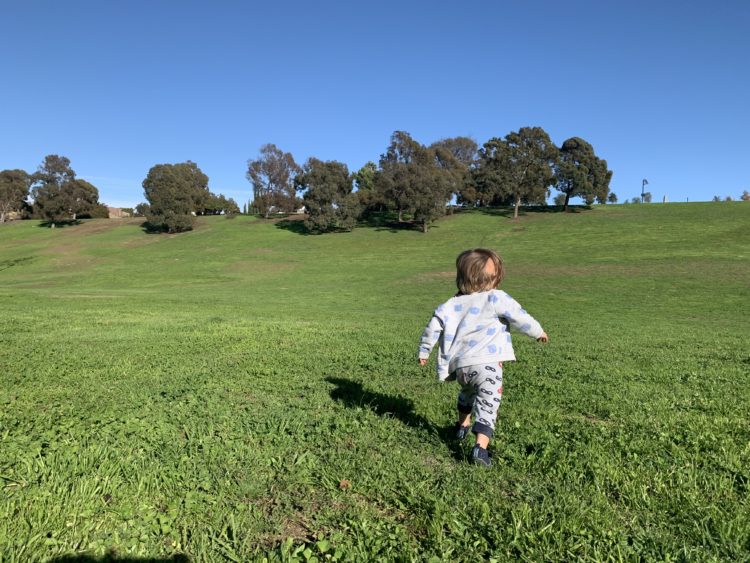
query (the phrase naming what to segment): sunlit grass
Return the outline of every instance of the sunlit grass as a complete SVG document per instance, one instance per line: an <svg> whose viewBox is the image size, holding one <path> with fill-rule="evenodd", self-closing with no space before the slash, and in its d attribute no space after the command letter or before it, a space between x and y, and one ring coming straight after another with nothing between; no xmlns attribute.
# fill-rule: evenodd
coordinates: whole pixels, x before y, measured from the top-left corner
<svg viewBox="0 0 750 563"><path fill-rule="evenodd" d="M196 560L299 559L582 560L622 559L743 560L750 558L750 422L750 324L747 305L750 290L750 205L737 203L612 206L569 214L528 213L517 222L499 214L463 213L437 223L429 233L366 228L336 235L304 236L288 226L243 218L205 218L196 231L174 236L145 234L137 222L97 220L62 229L45 229L28 222L0 226L0 548L6 561L30 561L80 552L161 557L183 552ZM504 288L541 321L553 341L545 347L516 335L517 364L507 366L497 438L490 446L496 464L489 472L466 464L467 448L450 440L456 387L436 383L433 369L416 365L416 342L434 307L453 293L453 263L459 250L480 245L498 249L509 271Z"/></svg>

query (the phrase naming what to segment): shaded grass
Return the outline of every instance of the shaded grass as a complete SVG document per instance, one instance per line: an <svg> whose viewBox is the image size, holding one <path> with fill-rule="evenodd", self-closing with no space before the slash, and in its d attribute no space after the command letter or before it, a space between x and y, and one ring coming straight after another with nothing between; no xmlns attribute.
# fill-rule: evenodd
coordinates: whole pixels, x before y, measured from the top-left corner
<svg viewBox="0 0 750 563"><path fill-rule="evenodd" d="M366 228L330 236L304 237L261 220L204 218L196 231L174 236L145 235L136 223L92 221L58 231L23 223L0 227L0 348L0 551L9 562L80 553L165 557L184 552L196 560L279 558L498 560L586 559L739 560L750 558L748 508L750 324L746 317L750 207L738 205L615 206L573 214L529 214L519 220L463 212L427 234ZM450 441L456 388L435 383L432 369L420 369L414 360L416 341L433 308L453 292L452 265L458 251L480 245L500 249L509 273L505 288L544 324L553 341L546 348L516 336L517 365L508 365L496 439L491 446L496 465L489 473L466 464L467 449Z"/></svg>

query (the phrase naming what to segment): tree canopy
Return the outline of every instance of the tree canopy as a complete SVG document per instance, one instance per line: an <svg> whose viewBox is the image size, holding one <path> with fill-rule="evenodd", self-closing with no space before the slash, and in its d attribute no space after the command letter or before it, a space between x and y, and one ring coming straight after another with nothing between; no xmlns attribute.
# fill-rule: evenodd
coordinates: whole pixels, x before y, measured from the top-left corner
<svg viewBox="0 0 750 563"><path fill-rule="evenodd" d="M31 183L31 178L29 174L23 170L17 169L0 171L0 224L6 221L8 214L20 211L26 203Z"/></svg>
<svg viewBox="0 0 750 563"><path fill-rule="evenodd" d="M279 149L273 143L261 146L260 155L257 159L248 159L248 170L246 176L253 186L254 199L251 205L267 218L274 209L285 212L292 212L297 208L298 204L294 182L294 177L303 171L295 161L291 153L286 153Z"/></svg>
<svg viewBox="0 0 750 563"><path fill-rule="evenodd" d="M490 199L496 198L509 199L514 206L514 218L518 218L518 213L521 203L536 204L544 203L549 194L549 188L554 184L554 169L558 156L558 151L546 132L541 127L525 127L516 132L510 132L504 139L492 138L479 151L479 160L473 175L479 193Z"/></svg>
<svg viewBox="0 0 750 563"><path fill-rule="evenodd" d="M387 206L387 202L377 188L376 181L378 170L377 164L369 160L365 165L352 175L362 213L365 214L376 211L383 211Z"/></svg>
<svg viewBox="0 0 750 563"><path fill-rule="evenodd" d="M454 192L463 180L465 168L448 150L442 147L426 147L417 142L407 132L397 131L392 135L390 144L385 154L381 155L379 170L375 178L375 184L380 195L387 204L398 212L399 221L403 221L403 212L410 212L425 232L432 221L438 217L445 214L446 206Z"/></svg>
<svg viewBox="0 0 750 563"><path fill-rule="evenodd" d="M80 215L90 215L99 204L98 200L99 194L97 188L85 180L77 179L75 173L70 166L70 159L57 155L48 155L38 169L32 176L33 189L34 209L37 214L50 222L50 226L54 227L57 222L68 219L76 220Z"/></svg>
<svg viewBox="0 0 750 563"><path fill-rule="evenodd" d="M357 194L352 192L352 178L345 164L335 161L328 161L324 162L315 158L310 158L305 164L302 173L296 176L295 183L297 189L303 193L303 200L308 214L305 224L308 229L315 232L321 232L337 230L351 230L355 226L360 210Z"/></svg>
<svg viewBox="0 0 750 563"><path fill-rule="evenodd" d="M193 161L188 161L183 163L173 164L160 164L152 167L143 183L144 192L149 205L146 216L149 224L156 229L163 229L170 233L191 230L193 226L193 215L205 209L211 197L208 187L208 178Z"/></svg>
<svg viewBox="0 0 750 563"><path fill-rule="evenodd" d="M578 137L573 137L566 140L560 149L560 156L557 168L556 179L556 189L565 195L564 210L567 210L570 198L579 196L589 205L596 200L601 203L605 203L609 190L609 185L612 175L612 171L607 169L607 161L597 157L591 144Z"/></svg>

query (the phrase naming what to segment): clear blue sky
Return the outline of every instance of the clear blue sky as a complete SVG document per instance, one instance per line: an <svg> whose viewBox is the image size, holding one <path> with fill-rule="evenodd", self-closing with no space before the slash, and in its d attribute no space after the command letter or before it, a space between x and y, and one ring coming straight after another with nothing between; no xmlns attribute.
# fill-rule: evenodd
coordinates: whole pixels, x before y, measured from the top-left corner
<svg viewBox="0 0 750 563"><path fill-rule="evenodd" d="M558 146L571 135L586 138L614 172L611 188L621 200L638 195L644 177L656 201L710 200L713 195L737 197L750 186L750 66L750 4L747 0L707 1L526 1L466 2L385 0L376 2L104 1L0 0L2 83L0 87L0 167L35 171L46 154L67 155L78 175L98 186L102 202L128 207L144 200L141 183L152 165L194 160L210 178L209 189L236 199L240 205L252 196L245 176L247 159L257 156L261 144L274 143L302 163L309 157L340 160L354 170L384 153L393 130L405 130L425 145L442 137L468 135L481 143L524 126L542 126Z"/></svg>

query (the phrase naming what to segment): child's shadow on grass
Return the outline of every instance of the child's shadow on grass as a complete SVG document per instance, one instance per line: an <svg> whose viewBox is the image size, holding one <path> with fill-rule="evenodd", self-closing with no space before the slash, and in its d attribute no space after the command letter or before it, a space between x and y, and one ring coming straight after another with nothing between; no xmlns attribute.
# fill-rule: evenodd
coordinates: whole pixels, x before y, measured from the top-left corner
<svg viewBox="0 0 750 563"><path fill-rule="evenodd" d="M429 433L437 435L449 448L454 458L458 460L463 460L467 457L460 443L455 439L453 426L443 427L438 427L423 416L414 412L414 404L412 400L406 398L370 391L363 388L361 383L343 378L327 377L326 381L336 386L330 393L332 399L342 403L348 408L366 407L381 416L390 416L399 420L407 426L415 428L422 428Z"/></svg>

